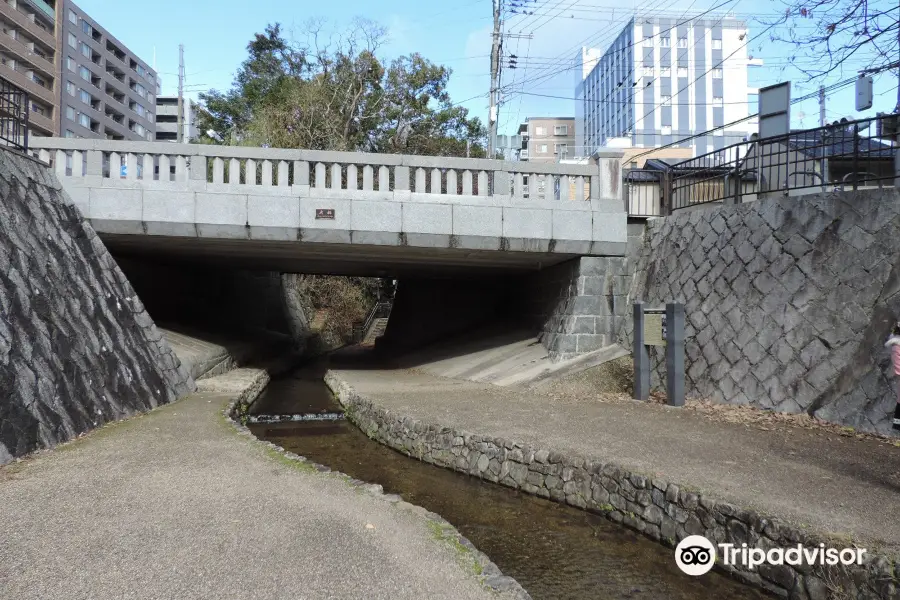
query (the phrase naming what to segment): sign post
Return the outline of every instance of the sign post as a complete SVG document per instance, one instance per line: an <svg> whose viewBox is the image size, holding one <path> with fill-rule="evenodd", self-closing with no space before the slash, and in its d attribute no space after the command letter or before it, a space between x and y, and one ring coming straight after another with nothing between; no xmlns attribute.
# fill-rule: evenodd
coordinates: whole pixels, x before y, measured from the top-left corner
<svg viewBox="0 0 900 600"><path fill-rule="evenodd" d="M666 348L666 388L669 406L684 406L684 381L685 377L684 364L684 305L677 303L668 303L665 308L645 308L642 302L634 303L634 343L633 347L634 367L634 399L646 401L649 397L650 387L650 362L648 346L662 346Z"/></svg>

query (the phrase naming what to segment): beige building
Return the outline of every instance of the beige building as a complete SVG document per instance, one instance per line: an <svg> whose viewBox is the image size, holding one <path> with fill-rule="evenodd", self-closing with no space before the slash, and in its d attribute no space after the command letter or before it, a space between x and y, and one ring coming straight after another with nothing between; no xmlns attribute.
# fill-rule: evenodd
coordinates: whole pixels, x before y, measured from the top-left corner
<svg viewBox="0 0 900 600"><path fill-rule="evenodd" d="M29 122L31 134L49 136L59 132L59 93L57 72L60 68L57 55L57 18L54 0L49 3L42 0L7 0L0 3L0 75L16 86L28 92L30 102Z"/></svg>
<svg viewBox="0 0 900 600"><path fill-rule="evenodd" d="M523 161L540 162L555 162L575 157L575 117L531 117L520 125L519 133L522 137L522 149L519 154L519 159Z"/></svg>

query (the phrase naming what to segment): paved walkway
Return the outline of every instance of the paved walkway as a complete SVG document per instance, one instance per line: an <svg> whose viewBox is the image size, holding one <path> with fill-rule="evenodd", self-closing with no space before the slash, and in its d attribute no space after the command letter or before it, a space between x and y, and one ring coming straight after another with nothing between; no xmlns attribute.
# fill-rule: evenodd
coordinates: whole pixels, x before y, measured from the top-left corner
<svg viewBox="0 0 900 600"><path fill-rule="evenodd" d="M589 397L559 402L541 391L503 388L483 383L443 378L422 372L405 370L368 370L344 367L337 373L363 396L392 411L428 422L466 430L472 433L521 441L543 448L578 453L646 473L654 473L668 481L689 486L744 507L788 519L810 530L852 537L872 547L900 550L900 448L871 440L844 437L826 431L795 428L766 431L708 419L692 411L636 402L596 402Z"/></svg>
<svg viewBox="0 0 900 600"><path fill-rule="evenodd" d="M219 599L276 598L455 598L498 598L480 585L450 545L436 540L424 517L409 509L359 491L336 478L298 470L268 456L261 443L238 435L220 414L230 398L253 380L255 370L243 369L211 381L217 392L202 392L141 417L109 426L73 443L0 470L0 597L21 600L63 598Z"/></svg>

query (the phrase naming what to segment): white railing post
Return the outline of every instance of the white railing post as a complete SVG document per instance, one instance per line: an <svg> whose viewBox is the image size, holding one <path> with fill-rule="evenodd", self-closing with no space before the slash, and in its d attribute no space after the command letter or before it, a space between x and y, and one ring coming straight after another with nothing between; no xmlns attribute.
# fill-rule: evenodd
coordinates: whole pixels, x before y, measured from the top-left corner
<svg viewBox="0 0 900 600"><path fill-rule="evenodd" d="M138 179L138 172L137 165L138 167L137 155L133 153L128 153L126 156L126 180L134 181Z"/></svg>
<svg viewBox="0 0 900 600"><path fill-rule="evenodd" d="M326 188L326 165L322 163L315 163L315 180L314 185L316 189L322 189Z"/></svg>
<svg viewBox="0 0 900 600"><path fill-rule="evenodd" d="M458 195L458 184L457 173L455 169L451 169L447 171L447 195Z"/></svg>
<svg viewBox="0 0 900 600"><path fill-rule="evenodd" d="M229 161L228 175L228 179L227 183L230 185L240 185L241 181L240 173L241 167L240 160L236 158L230 158Z"/></svg>
<svg viewBox="0 0 900 600"><path fill-rule="evenodd" d="M257 173L257 164L256 160L252 159L247 159L245 163L245 184L249 186L254 186L258 184Z"/></svg>
<svg viewBox="0 0 900 600"><path fill-rule="evenodd" d="M462 175L462 192L464 195L471 196L473 193L473 179L471 170L466 169Z"/></svg>
<svg viewBox="0 0 900 600"><path fill-rule="evenodd" d="M357 190L359 186L358 177L358 169L355 164L351 164L347 166L347 190Z"/></svg>
<svg viewBox="0 0 900 600"><path fill-rule="evenodd" d="M331 189L342 189L342 166L338 163L333 163L330 170L331 174L329 185L328 187Z"/></svg>
<svg viewBox="0 0 900 600"><path fill-rule="evenodd" d="M374 168L370 165L365 165L363 168L363 190L368 191L373 191L374 173Z"/></svg>
<svg viewBox="0 0 900 600"><path fill-rule="evenodd" d="M287 187L289 184L289 165L287 161L282 160L278 162L277 177L277 183L278 187Z"/></svg>
<svg viewBox="0 0 900 600"><path fill-rule="evenodd" d="M433 168L431 172L430 180L431 186L431 194L442 194L442 175L441 170L437 168Z"/></svg>
<svg viewBox="0 0 900 600"><path fill-rule="evenodd" d="M272 168L272 164L270 160L263 160L261 166L261 185L264 187L272 187L273 179Z"/></svg>
<svg viewBox="0 0 900 600"><path fill-rule="evenodd" d="M488 173L485 171L479 171L477 176L478 192L478 196L489 196L489 192Z"/></svg>
<svg viewBox="0 0 900 600"><path fill-rule="evenodd" d="M416 169L415 174L415 192L420 193L426 193L426 173L424 169L420 167Z"/></svg>
<svg viewBox="0 0 900 600"><path fill-rule="evenodd" d="M54 169L58 177L62 177L66 176L67 168L67 155L65 151L61 150L56 150L55 152Z"/></svg>
<svg viewBox="0 0 900 600"><path fill-rule="evenodd" d="M168 182L172 180L171 166L171 160L170 156L164 154L159 156L159 181L163 181Z"/></svg>
<svg viewBox="0 0 900 600"><path fill-rule="evenodd" d="M111 152L109 160L109 179L121 179L121 155L116 152Z"/></svg>
<svg viewBox="0 0 900 600"><path fill-rule="evenodd" d="M175 172L175 181L180 182L185 182L188 180L187 161L185 156L181 155L176 155Z"/></svg>
<svg viewBox="0 0 900 600"><path fill-rule="evenodd" d="M213 183L218 184L224 184L224 160L218 156L213 159Z"/></svg>
<svg viewBox="0 0 900 600"><path fill-rule="evenodd" d="M390 171L387 166L380 166L378 173L378 191L390 191Z"/></svg>
<svg viewBox="0 0 900 600"><path fill-rule="evenodd" d="M154 155L149 153L144 153L142 160L142 179L146 181L154 181Z"/></svg>
<svg viewBox="0 0 900 600"><path fill-rule="evenodd" d="M294 173L293 185L310 186L310 172L309 163L305 161L294 161L293 165Z"/></svg>

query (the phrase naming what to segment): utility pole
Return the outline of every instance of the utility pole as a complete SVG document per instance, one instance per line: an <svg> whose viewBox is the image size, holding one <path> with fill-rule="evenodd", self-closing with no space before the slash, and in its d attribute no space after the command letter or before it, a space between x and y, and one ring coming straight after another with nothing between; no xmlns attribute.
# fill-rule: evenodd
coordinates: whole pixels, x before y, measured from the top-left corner
<svg viewBox="0 0 900 600"><path fill-rule="evenodd" d="M491 66L490 99L489 128L488 153L488 159L494 159L497 131L499 92L499 70L500 64L502 0L492 0L493 16L494 24L492 37Z"/></svg>
<svg viewBox="0 0 900 600"><path fill-rule="evenodd" d="M183 95L185 71L184 66L184 56L183 52L184 48L183 44L179 44L179 61L178 84L178 96L177 119L177 143L183 143L184 117Z"/></svg>
<svg viewBox="0 0 900 600"><path fill-rule="evenodd" d="M823 128L826 124L826 110L825 105L826 99L824 86L820 86L818 91L819 111L819 126Z"/></svg>

